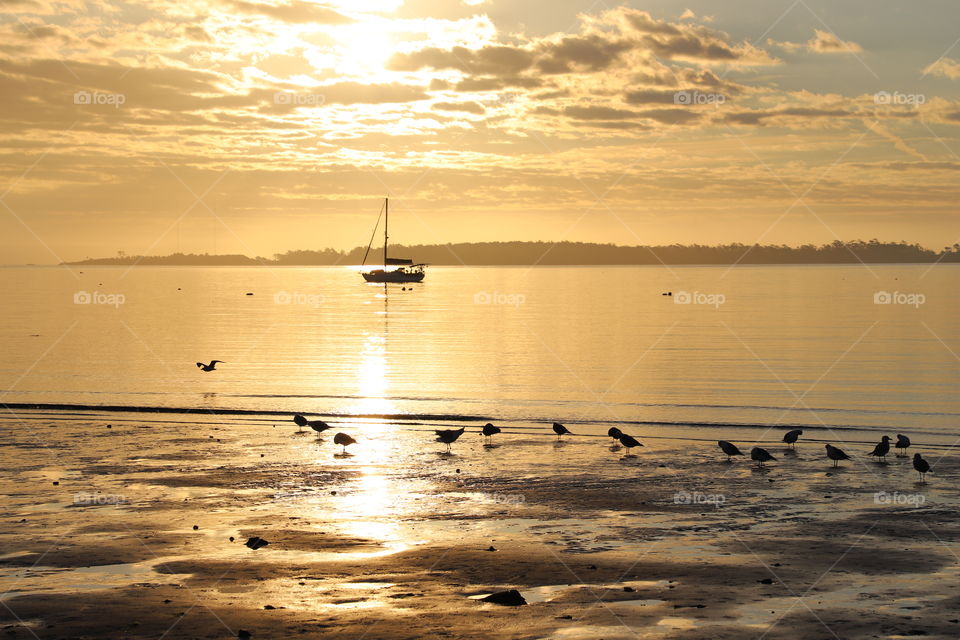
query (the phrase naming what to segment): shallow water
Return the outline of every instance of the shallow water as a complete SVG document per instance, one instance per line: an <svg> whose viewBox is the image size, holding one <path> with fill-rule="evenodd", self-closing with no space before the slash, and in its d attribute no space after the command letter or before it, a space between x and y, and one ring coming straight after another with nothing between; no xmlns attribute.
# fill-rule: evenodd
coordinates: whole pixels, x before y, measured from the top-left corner
<svg viewBox="0 0 960 640"><path fill-rule="evenodd" d="M405 288L364 284L354 270L343 268L0 268L0 299L5 300L0 335L5 357L0 366L0 401L11 403L56 403L344 414L424 414L517 422L554 420L597 425L588 432L601 433L609 423L634 422L648 435L686 425L733 424L748 427L791 424L891 428L953 437L960 414L960 305L955 297L960 265L875 265L865 266L639 267L595 268L432 268L425 283ZM922 304L874 304L879 291L896 292ZM214 358L227 361L210 374L199 371L193 362ZM90 293L91 304L75 304L75 295ZM682 291L691 293L692 304L678 304Z"/></svg>

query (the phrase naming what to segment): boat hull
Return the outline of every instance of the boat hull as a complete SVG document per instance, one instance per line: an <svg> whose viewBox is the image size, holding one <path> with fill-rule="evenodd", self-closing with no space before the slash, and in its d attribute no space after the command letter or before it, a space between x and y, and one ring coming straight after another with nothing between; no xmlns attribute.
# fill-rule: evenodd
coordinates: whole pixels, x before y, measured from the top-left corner
<svg viewBox="0 0 960 640"><path fill-rule="evenodd" d="M421 271L417 272L391 271L376 270L368 272L363 272L362 275L365 281L377 283L405 283L420 282L425 278L425 273Z"/></svg>

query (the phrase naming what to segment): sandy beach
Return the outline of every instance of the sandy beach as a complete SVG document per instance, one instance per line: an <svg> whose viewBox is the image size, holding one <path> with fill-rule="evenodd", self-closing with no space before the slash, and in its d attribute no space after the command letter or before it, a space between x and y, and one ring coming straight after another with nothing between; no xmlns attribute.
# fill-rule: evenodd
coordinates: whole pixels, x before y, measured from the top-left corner
<svg viewBox="0 0 960 640"><path fill-rule="evenodd" d="M960 597L944 586L957 583L960 528L955 487L956 455L929 454L936 470L922 486L908 459L890 456L886 465L865 457L869 446L846 444L858 457L832 470L819 442L801 442L793 454L769 432L767 448L779 459L761 471L743 458L729 464L714 443L650 438L633 458L612 449L602 430L584 423L559 445L548 427L505 430L486 448L473 423L447 456L428 425L340 422L359 440L344 457L326 433L320 442L288 421L214 416L82 415L55 417L26 414L23 423L7 419L0 442L4 451L2 531L2 633L9 638L229 638L247 632L254 638L746 638L955 638L960 636ZM518 589L529 604L510 608L482 602L477 597L508 589ZM270 542L256 551L243 544L252 536Z"/></svg>

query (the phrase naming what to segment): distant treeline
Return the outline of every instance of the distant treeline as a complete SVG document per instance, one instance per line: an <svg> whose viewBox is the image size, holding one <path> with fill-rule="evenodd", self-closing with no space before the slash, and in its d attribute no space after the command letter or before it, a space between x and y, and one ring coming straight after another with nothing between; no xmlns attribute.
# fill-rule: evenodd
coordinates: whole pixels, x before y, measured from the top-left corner
<svg viewBox="0 0 960 640"><path fill-rule="evenodd" d="M571 242L497 242L436 245L391 246L391 255L437 265L668 265L701 264L819 264L960 262L960 243L936 252L916 244L870 240L799 246L730 244L713 246L697 245L620 246L611 244ZM68 263L76 265L165 265L178 266L259 265L292 266L355 265L362 262L366 248L358 247L348 251L329 249L288 251L271 258L251 258L243 255L175 254L167 256L124 256L86 260ZM372 251L366 263L375 265L381 256L379 251Z"/></svg>

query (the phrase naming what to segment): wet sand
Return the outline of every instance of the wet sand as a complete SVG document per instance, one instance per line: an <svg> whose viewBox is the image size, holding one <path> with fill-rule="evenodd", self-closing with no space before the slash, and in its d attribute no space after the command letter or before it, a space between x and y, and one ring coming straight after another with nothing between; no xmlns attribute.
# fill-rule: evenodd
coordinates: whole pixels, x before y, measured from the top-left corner
<svg viewBox="0 0 960 640"><path fill-rule="evenodd" d="M575 436L558 445L550 432L504 431L490 448L468 431L447 456L426 427L340 423L320 441L285 421L226 418L131 416L60 419L30 416L4 420L0 443L5 462L0 478L7 496L0 519L1 634L10 638L230 638L245 630L255 638L740 638L960 638L958 457L926 452L936 472L920 485L907 457L878 464L864 456L870 447L844 446L860 456L834 471L817 443L803 443L791 454L766 435L777 461L761 472L743 458L730 464L712 443L652 438L631 458L601 437ZM476 596L518 588L529 605L506 607L480 602ZM332 442L335 430L349 431L359 441L345 457ZM242 544L255 535L270 542L255 551ZM600 435L602 430L581 426L575 431Z"/></svg>

